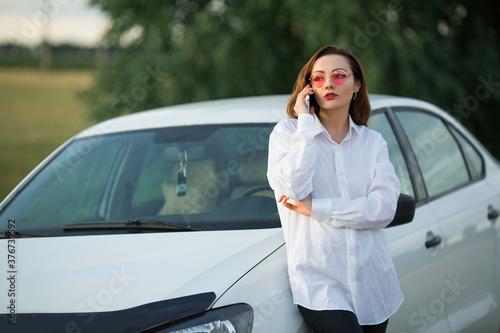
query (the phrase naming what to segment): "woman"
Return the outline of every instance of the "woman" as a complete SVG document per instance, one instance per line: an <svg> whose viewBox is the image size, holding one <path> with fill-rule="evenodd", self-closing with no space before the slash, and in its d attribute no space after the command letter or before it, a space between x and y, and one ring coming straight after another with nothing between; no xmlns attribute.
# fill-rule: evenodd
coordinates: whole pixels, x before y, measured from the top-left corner
<svg viewBox="0 0 500 333"><path fill-rule="evenodd" d="M389 318L401 305L403 298L386 242L383 229L393 220L400 189L400 184L388 156L387 144L380 134L365 127L371 112L369 104L365 78L359 63L349 51L335 46L326 46L313 55L298 75L293 94L287 105L287 112L290 118L277 124L270 137L269 149L268 180L275 193L287 247L289 278L294 300L306 322L315 333L328 332L385 332ZM306 105L306 95L311 98L310 112Z"/></svg>

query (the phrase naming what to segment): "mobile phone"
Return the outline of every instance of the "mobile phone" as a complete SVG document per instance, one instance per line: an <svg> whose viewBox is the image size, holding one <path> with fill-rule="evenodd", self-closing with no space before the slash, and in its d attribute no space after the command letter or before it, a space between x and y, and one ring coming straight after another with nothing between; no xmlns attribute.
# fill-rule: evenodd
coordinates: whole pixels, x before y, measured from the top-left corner
<svg viewBox="0 0 500 333"><path fill-rule="evenodd" d="M310 95L306 95L306 105L308 113L310 113Z"/></svg>

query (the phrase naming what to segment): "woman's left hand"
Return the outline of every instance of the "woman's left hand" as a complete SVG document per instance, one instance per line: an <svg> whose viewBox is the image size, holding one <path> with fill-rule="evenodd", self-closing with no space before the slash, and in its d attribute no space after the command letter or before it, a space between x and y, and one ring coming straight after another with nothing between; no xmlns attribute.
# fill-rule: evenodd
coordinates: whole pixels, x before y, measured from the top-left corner
<svg viewBox="0 0 500 333"><path fill-rule="evenodd" d="M284 195L281 195L278 201L279 202L283 204L283 206L297 213L308 216L311 216L312 208L312 200L308 197L302 200L297 202L295 206L287 201L291 198Z"/></svg>

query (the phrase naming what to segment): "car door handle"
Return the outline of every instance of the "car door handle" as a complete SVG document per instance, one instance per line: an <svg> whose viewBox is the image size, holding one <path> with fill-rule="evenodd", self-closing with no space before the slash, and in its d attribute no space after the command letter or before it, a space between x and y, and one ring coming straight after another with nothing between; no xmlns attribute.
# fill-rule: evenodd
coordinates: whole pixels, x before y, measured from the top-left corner
<svg viewBox="0 0 500 333"><path fill-rule="evenodd" d="M489 205L488 208L488 219L492 221L496 220L499 216L499 211L496 209L492 207L494 206Z"/></svg>
<svg viewBox="0 0 500 333"><path fill-rule="evenodd" d="M429 248L437 246L441 243L442 239L439 235L437 235L433 237L425 242L426 249L427 248Z"/></svg>

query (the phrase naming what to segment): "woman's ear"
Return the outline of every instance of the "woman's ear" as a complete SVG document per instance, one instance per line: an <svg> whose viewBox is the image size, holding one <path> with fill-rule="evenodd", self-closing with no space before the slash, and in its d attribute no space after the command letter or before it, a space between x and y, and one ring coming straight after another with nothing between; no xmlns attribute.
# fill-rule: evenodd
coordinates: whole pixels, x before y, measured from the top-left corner
<svg viewBox="0 0 500 333"><path fill-rule="evenodd" d="M355 82L354 88L354 92L357 93L360 91L361 86L361 82L357 80Z"/></svg>

